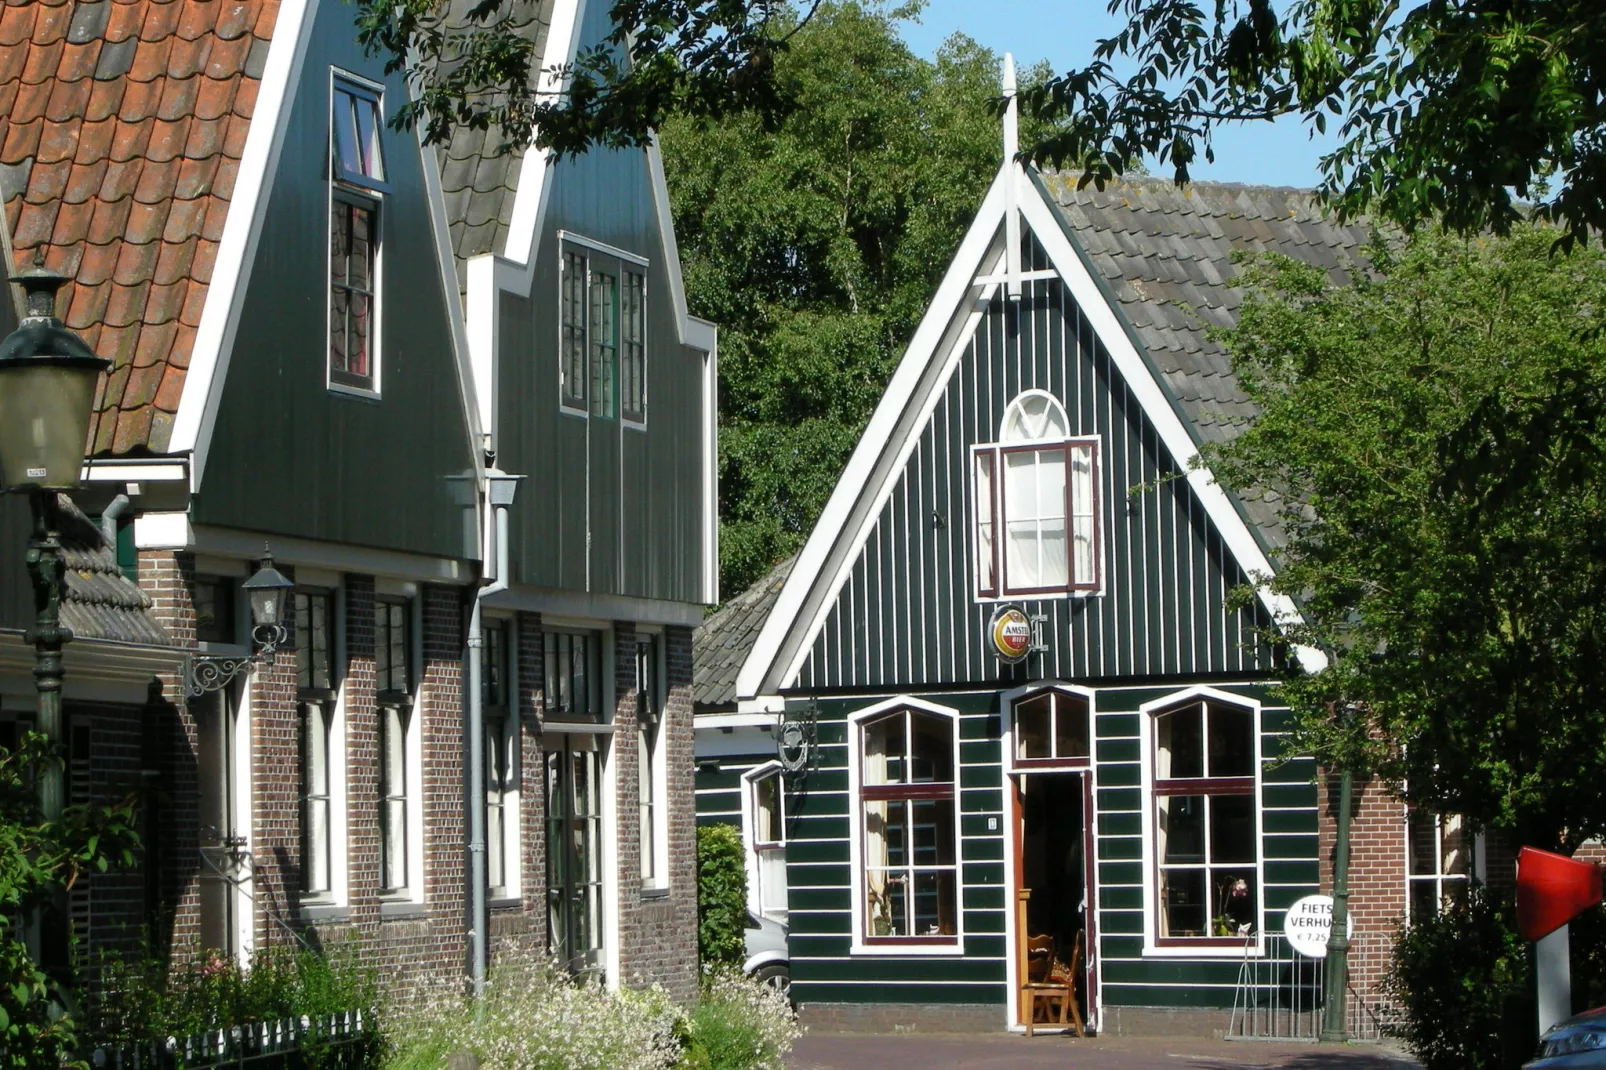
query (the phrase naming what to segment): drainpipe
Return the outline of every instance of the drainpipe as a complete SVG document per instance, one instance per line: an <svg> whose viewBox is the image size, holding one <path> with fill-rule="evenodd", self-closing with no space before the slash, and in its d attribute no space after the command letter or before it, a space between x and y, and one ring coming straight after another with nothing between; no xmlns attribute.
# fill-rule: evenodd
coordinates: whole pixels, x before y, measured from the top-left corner
<svg viewBox="0 0 1606 1070"><path fill-rule="evenodd" d="M469 745L468 796L469 822L471 984L476 998L484 993L488 956L488 918L487 897L483 714L483 635L482 606L485 599L508 589L508 514L521 476L510 476L495 469L486 470L485 498L489 507L482 533L482 558L486 582L476 592L468 625L468 695L467 710Z"/></svg>
<svg viewBox="0 0 1606 1070"><path fill-rule="evenodd" d="M118 493L101 513L99 521L103 535L107 543L115 552L117 544L117 521L131 503L128 494Z"/></svg>

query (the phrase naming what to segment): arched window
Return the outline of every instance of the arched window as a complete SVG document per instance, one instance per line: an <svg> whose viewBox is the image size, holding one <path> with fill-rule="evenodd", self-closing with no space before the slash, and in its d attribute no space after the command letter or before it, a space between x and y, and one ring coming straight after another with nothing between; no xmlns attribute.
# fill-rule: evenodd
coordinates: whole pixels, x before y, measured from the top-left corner
<svg viewBox="0 0 1606 1070"><path fill-rule="evenodd" d="M1098 589L1096 515L1097 439L1071 436L1069 420L1062 405L1049 393L1032 389L1010 403L1001 424L999 442L975 447L976 545L977 590L978 596L1049 595Z"/></svg>
<svg viewBox="0 0 1606 1070"><path fill-rule="evenodd" d="M1011 704L1011 725L1013 732L1013 756L1015 766L1085 766L1090 762L1091 745L1090 701L1083 695L1052 687L1019 698Z"/></svg>
<svg viewBox="0 0 1606 1070"><path fill-rule="evenodd" d="M1258 930L1260 897L1257 798L1258 735L1255 712L1250 708L1198 697L1152 713L1152 804L1157 919L1154 932L1159 944L1225 942L1241 946L1245 937Z"/></svg>
<svg viewBox="0 0 1606 1070"><path fill-rule="evenodd" d="M907 705L864 716L854 727L854 745L858 749L856 817L860 862L857 882L863 910L860 937L864 944L957 944L959 929L956 790L956 718Z"/></svg>

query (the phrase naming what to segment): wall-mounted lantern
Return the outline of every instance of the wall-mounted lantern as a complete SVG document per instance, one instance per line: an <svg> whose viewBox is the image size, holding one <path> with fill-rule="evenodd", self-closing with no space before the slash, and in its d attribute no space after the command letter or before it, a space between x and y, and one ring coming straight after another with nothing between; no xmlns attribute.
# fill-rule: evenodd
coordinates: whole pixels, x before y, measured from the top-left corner
<svg viewBox="0 0 1606 1070"><path fill-rule="evenodd" d="M191 698L227 687L239 674L258 664L274 666L279 648L289 637L283 622L285 618L285 599L295 585L275 568L271 552L265 548L255 573L241 585L248 596L253 625L252 642L257 649L247 656L237 657L205 655L192 658L186 689Z"/></svg>

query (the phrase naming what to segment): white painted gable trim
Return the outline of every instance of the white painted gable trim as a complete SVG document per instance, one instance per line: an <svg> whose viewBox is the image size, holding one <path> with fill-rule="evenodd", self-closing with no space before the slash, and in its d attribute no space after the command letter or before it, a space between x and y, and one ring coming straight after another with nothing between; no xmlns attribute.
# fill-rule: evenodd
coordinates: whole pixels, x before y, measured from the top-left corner
<svg viewBox="0 0 1606 1070"><path fill-rule="evenodd" d="M873 492L882 499L892 484L869 488L872 473L883 452L893 448L912 449L918 429L904 442L892 442L898 420L911 402L925 372L965 301L974 299L975 280L1004 215L1003 169L989 189L977 214L843 472L737 677L737 699L756 697L761 691L775 692L795 678L797 669L791 665L774 687L763 686L811 591L815 588L860 496ZM854 535L852 547L862 546L868 525ZM810 634L817 631L824 616L818 612L810 623ZM806 640L798 649L807 650Z"/></svg>
<svg viewBox="0 0 1606 1070"><path fill-rule="evenodd" d="M1114 360L1122 376L1179 466L1239 565L1255 579L1260 600L1279 625L1297 622L1301 617L1293 600L1271 591L1263 580L1274 575L1273 567L1239 511L1208 469L1194 464L1200 456L1198 446L1162 388L1149 364L1144 360L1062 228L1054 209L1045 202L1037 186L1021 174L1019 200L1021 211L1096 334ZM1326 667L1326 656L1312 648L1296 647L1296 654L1304 668L1314 673Z"/></svg>
<svg viewBox="0 0 1606 1070"><path fill-rule="evenodd" d="M948 327L983 280L981 260L1003 221L1006 177L1013 185L1015 203L1160 435L1242 568L1268 578L1274 571L1247 524L1208 469L1191 467L1200 451L1147 363L1143 360L1037 188L1018 164L1001 168L844 471L737 677L737 698L751 698L761 690L778 691L794 684L813 641L880 510L866 509L856 532L844 532L857 504L868 495L883 503L904 464L890 465L879 484L871 487L871 475L883 455L896 448L905 461L924 428L924 420L912 422L902 441L892 441L898 421L911 404ZM777 661L809 597L821 581L830 556L840 546L848 550L786 665L777 673ZM1278 624L1299 619L1298 609L1287 596L1274 594L1262 582L1257 594ZM1305 669L1317 672L1327 664L1324 654L1301 646L1295 651ZM937 377L923 407L933 407L947 377Z"/></svg>
<svg viewBox="0 0 1606 1070"><path fill-rule="evenodd" d="M320 0L282 0L236 179L170 439L169 453L192 453L191 490L199 490L240 315L268 205L273 178Z"/></svg>

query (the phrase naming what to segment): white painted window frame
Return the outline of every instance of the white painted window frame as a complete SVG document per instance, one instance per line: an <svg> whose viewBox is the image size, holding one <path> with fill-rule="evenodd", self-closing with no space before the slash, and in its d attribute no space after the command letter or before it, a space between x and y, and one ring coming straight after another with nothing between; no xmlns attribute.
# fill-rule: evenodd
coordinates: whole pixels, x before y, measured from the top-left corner
<svg viewBox="0 0 1606 1070"><path fill-rule="evenodd" d="M779 761L772 760L749 769L741 775L741 814L748 884L748 909L754 913L775 918L784 922L789 916L789 906L780 910L766 910L764 900L763 867L761 861L761 852L767 850L784 852L787 846L784 768ZM781 825L781 840L759 842L757 791L759 782L772 777L777 780L776 804L780 811Z"/></svg>
<svg viewBox="0 0 1606 1070"><path fill-rule="evenodd" d="M668 788L667 736L668 732L668 703L666 643L662 629L651 629L637 625L638 642L647 638L651 643L654 677L654 699L658 709L658 721L649 752L650 769L648 781L654 818L652 830L655 869L651 875L642 874L642 889L645 894L662 895L670 890L669 842L670 802ZM635 727L638 734L643 730L639 724Z"/></svg>
<svg viewBox="0 0 1606 1070"><path fill-rule="evenodd" d="M960 758L962 717L957 709L907 695L900 695L876 703L848 715L850 891L852 933L850 955L857 957L964 957L965 951L964 870ZM952 943L934 944L866 944L864 940L865 918L865 891L862 838L858 829L861 814L862 760L862 724L883 714L904 709L950 718L953 727L955 892L956 896L956 933Z"/></svg>
<svg viewBox="0 0 1606 1070"><path fill-rule="evenodd" d="M518 902L522 895L522 849L523 845L522 796L522 734L519 695L519 633L517 616L490 615L489 619L503 626L507 641L504 685L508 693L506 731L507 739L499 744L509 747L508 789L502 793L503 824L502 855L504 863L504 883L487 891L493 904Z"/></svg>
<svg viewBox="0 0 1606 1070"><path fill-rule="evenodd" d="M1056 770L1071 771L1093 770L1097 764L1097 718L1096 690L1059 681L1040 681L1006 692L1001 696L1004 770L1006 774L1040 771L1052 772ZM1023 765L1017 756L1015 710L1017 704L1051 691L1080 698L1087 703L1089 726L1089 755L1087 759L1026 759L1027 764Z"/></svg>
<svg viewBox="0 0 1606 1070"><path fill-rule="evenodd" d="M383 293L387 219L386 192L380 189L354 185L343 181L335 172L334 160L333 103L336 84L346 82L377 96L381 131L384 125L384 85L332 65L328 73L325 124L329 137L328 157L329 179L326 184L324 297L325 327L323 339L325 386L329 393L379 400L383 390ZM374 205L373 254L371 354L372 389L336 382L332 378L329 350L333 313L329 290L331 276L329 258L332 254L327 228L333 225L333 208L338 199L337 190L348 190L350 196L366 199ZM389 164L387 160L386 171L388 187Z"/></svg>
<svg viewBox="0 0 1606 1070"><path fill-rule="evenodd" d="M1412 891L1417 884L1433 884L1436 894L1436 901L1442 904L1447 883L1462 883L1469 888L1483 882L1482 870L1485 858L1485 834L1481 831L1464 831L1469 854L1466 872L1459 874L1444 873L1442 829L1444 815L1433 814L1435 833L1433 873L1416 875L1411 872L1411 833L1410 822L1412 806L1402 807L1402 871L1404 875L1404 902L1401 915L1407 922L1415 922L1412 911Z"/></svg>
<svg viewBox="0 0 1606 1070"><path fill-rule="evenodd" d="M1194 686L1174 692L1139 706L1143 865L1143 958L1236 959L1265 957L1266 905L1264 809L1264 767L1267 760L1260 754L1263 738L1263 705L1254 699L1207 686ZM1253 797L1255 814L1257 902L1258 923L1250 940L1230 945L1162 945L1157 944L1158 864L1155 854L1154 723L1156 715L1193 701L1209 701L1237 707L1251 712L1256 748Z"/></svg>

